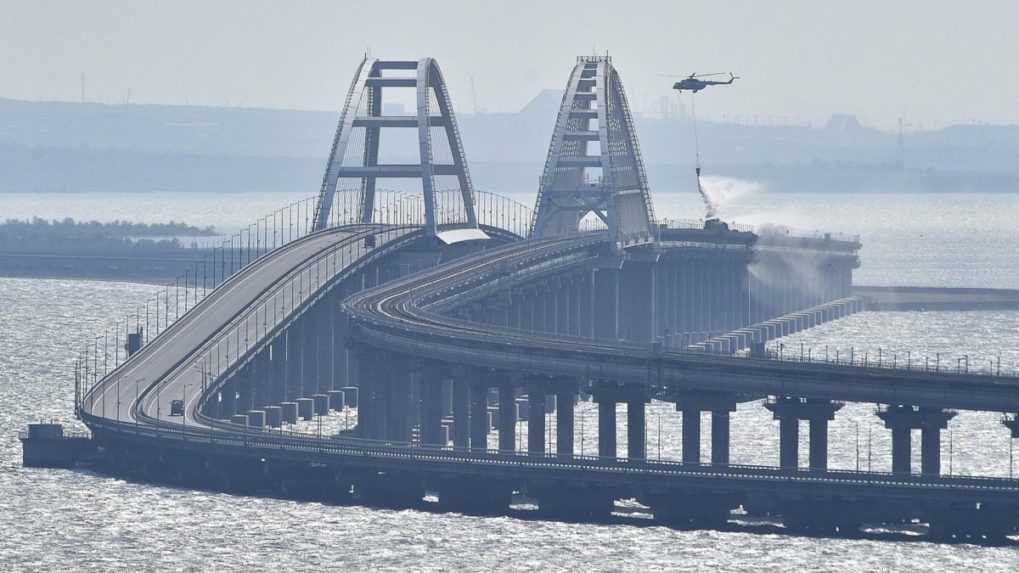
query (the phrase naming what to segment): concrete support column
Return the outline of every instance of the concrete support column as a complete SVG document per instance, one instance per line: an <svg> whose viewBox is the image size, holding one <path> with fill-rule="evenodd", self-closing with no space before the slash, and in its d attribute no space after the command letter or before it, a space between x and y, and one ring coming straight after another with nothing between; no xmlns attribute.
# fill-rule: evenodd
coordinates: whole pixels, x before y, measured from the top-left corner
<svg viewBox="0 0 1019 573"><path fill-rule="evenodd" d="M301 356L301 385L303 397L310 397L318 392L318 384L316 379L317 371L317 352L316 352L319 316L312 311L299 320L302 333Z"/></svg>
<svg viewBox="0 0 1019 573"><path fill-rule="evenodd" d="M546 403L546 391L543 382L533 382L528 385L528 454L543 454L545 450L545 425Z"/></svg>
<svg viewBox="0 0 1019 573"><path fill-rule="evenodd" d="M411 392L410 367L406 359L392 361L389 374L389 395L388 438L396 442L405 443L410 442L411 416Z"/></svg>
<svg viewBox="0 0 1019 573"><path fill-rule="evenodd" d="M926 475L936 476L941 474L941 449L940 428L928 428L921 429L921 474Z"/></svg>
<svg viewBox="0 0 1019 573"><path fill-rule="evenodd" d="M646 409L645 411L646 400L642 394L629 397L627 401L627 436L628 458L633 459L646 459L647 455L646 448Z"/></svg>
<svg viewBox="0 0 1019 573"><path fill-rule="evenodd" d="M619 338L619 268L597 268L592 271L592 291L590 312L592 328L592 337L601 340L613 340Z"/></svg>
<svg viewBox="0 0 1019 573"><path fill-rule="evenodd" d="M300 355L301 338L299 325L293 324L286 331L286 339L284 388L285 400L292 401L299 397L301 388L300 381L301 362Z"/></svg>
<svg viewBox="0 0 1019 573"><path fill-rule="evenodd" d="M575 386L556 389L556 426L557 434L556 438L557 454L562 457L572 457L574 453L574 414L576 394Z"/></svg>
<svg viewBox="0 0 1019 573"><path fill-rule="evenodd" d="M891 428L892 434L892 469L893 473L902 474L907 474L911 473L911 429L907 426L896 426Z"/></svg>
<svg viewBox="0 0 1019 573"><path fill-rule="evenodd" d="M469 383L464 373L459 373L454 378L452 392L454 426L453 430L453 439L454 447L460 449L466 449L469 445Z"/></svg>
<svg viewBox="0 0 1019 573"><path fill-rule="evenodd" d="M598 405L598 452L600 457L616 457L617 453L616 428L616 402L614 398L609 398L599 399L595 398Z"/></svg>
<svg viewBox="0 0 1019 573"><path fill-rule="evenodd" d="M711 411L711 463L725 465L729 463L729 413L736 410L736 396L729 393L699 390L686 390L682 389L671 392L671 396L676 402L676 410L682 412L682 459L684 463L700 463L701 419L701 412Z"/></svg>
<svg viewBox="0 0 1019 573"><path fill-rule="evenodd" d="M510 382L504 381L499 387L499 451L516 451L516 424L517 420L515 404L515 388Z"/></svg>
<svg viewBox="0 0 1019 573"><path fill-rule="evenodd" d="M780 467L784 469L796 469L798 465L799 423L799 419L792 417L783 417L779 419L780 429Z"/></svg>
<svg viewBox="0 0 1019 573"><path fill-rule="evenodd" d="M446 446L441 437L442 406L441 402L442 394L441 387L442 379L438 370L434 368L426 368L422 373L421 396L421 440L423 444L434 446Z"/></svg>
<svg viewBox="0 0 1019 573"><path fill-rule="evenodd" d="M393 398L392 394L393 386L390 381L393 371L392 365L386 359L382 353L376 352L374 355L376 364L374 370L376 377L373 382L372 407L372 420L374 424L373 432L375 437L379 439L391 439L390 430L390 420L393 413Z"/></svg>
<svg viewBox="0 0 1019 573"><path fill-rule="evenodd" d="M256 360L258 364L259 373L259 387L257 399L264 405L278 403L273 399L274 389L274 366L270 358L270 352L269 348L265 348L257 354Z"/></svg>
<svg viewBox="0 0 1019 573"><path fill-rule="evenodd" d="M628 340L640 342L647 342L651 340L654 328L655 302L655 260L642 261L627 261L620 274L619 282L620 336Z"/></svg>
<svg viewBox="0 0 1019 573"><path fill-rule="evenodd" d="M828 441L827 436L828 423L842 407L842 403L820 400L805 400L793 397L779 397L765 405L773 414L780 423L780 468L796 469L798 465L799 420L809 420L809 465L812 470L827 470Z"/></svg>
<svg viewBox="0 0 1019 573"><path fill-rule="evenodd" d="M711 463L715 465L728 465L730 458L730 412L727 410L714 410L711 414Z"/></svg>
<svg viewBox="0 0 1019 573"><path fill-rule="evenodd" d="M682 460L684 464L696 464L700 463L700 449L701 431L700 408L690 407L682 409Z"/></svg>
<svg viewBox="0 0 1019 573"><path fill-rule="evenodd" d="M890 405L878 414L892 432L892 461L893 473L911 474L911 430L915 428L921 429L921 472L925 475L935 476L940 474L940 431L947 427L948 421L955 416L957 412L935 408L918 408L906 405Z"/></svg>
<svg viewBox="0 0 1019 573"><path fill-rule="evenodd" d="M373 416L374 398L373 400L376 365L373 352L362 349L352 350L350 354L351 364L356 375L355 381L358 388L358 420L357 425L358 435L362 438L370 439L375 438Z"/></svg>
<svg viewBox="0 0 1019 573"><path fill-rule="evenodd" d="M828 420L821 418L814 418L809 420L809 467L812 469L826 470L828 465L828 438L827 434L828 428Z"/></svg>
<svg viewBox="0 0 1019 573"><path fill-rule="evenodd" d="M487 397L488 389L487 384L480 380L476 380L471 384L470 391L470 446L473 451L484 451L488 449L488 445L487 440L489 428L487 404Z"/></svg>

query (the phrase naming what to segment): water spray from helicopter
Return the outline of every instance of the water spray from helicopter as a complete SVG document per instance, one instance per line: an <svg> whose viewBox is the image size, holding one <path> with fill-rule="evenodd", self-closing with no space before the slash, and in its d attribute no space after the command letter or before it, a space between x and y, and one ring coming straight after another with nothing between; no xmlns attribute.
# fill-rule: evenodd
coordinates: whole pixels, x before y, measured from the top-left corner
<svg viewBox="0 0 1019 573"><path fill-rule="evenodd" d="M700 74L693 73L679 81L674 83L673 88L680 93L684 91L690 92L691 115L695 147L695 171L697 188L706 210L705 223L718 220L718 209L715 201L706 193L701 176L701 162L699 148L698 122L696 114L695 97L696 93L711 85L730 85L739 77L729 72L729 79L724 81L718 80L706 80L701 78L723 75L722 73Z"/></svg>

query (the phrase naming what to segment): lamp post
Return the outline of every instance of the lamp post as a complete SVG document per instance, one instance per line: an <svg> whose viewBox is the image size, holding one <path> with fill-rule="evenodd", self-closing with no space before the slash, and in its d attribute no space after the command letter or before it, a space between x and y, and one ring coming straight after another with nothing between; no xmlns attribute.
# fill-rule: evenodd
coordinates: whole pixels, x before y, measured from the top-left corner
<svg viewBox="0 0 1019 573"><path fill-rule="evenodd" d="M655 416L658 420L658 461L661 461L661 408L655 411Z"/></svg>
<svg viewBox="0 0 1019 573"><path fill-rule="evenodd" d="M860 471L860 452L859 429L859 422L854 420L855 435L856 461L856 465L855 467L856 471Z"/></svg>

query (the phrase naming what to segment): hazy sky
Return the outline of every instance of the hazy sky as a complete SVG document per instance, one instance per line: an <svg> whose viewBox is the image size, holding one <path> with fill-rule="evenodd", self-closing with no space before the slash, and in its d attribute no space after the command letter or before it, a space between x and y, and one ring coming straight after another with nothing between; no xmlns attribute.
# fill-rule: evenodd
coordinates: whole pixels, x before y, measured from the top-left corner
<svg viewBox="0 0 1019 573"><path fill-rule="evenodd" d="M745 78L732 87L703 93L696 102L702 116L818 123L837 112L856 113L865 123L892 129L901 115L909 128L973 122L1019 123L1019 33L1019 3L1012 1L883 0L827 1L661 1L619 0L614 2L377 0L373 2L221 1L90 1L0 0L0 97L54 100L78 100L80 73L86 75L86 98L95 101L124 101L130 88L132 101L336 110L365 49L382 58L436 57L443 68L458 110L473 109L470 78L473 74L480 105L492 111L518 110L541 88L562 88L576 55L609 52L622 76L634 109L647 110L662 96L670 97L671 73L734 71Z"/></svg>

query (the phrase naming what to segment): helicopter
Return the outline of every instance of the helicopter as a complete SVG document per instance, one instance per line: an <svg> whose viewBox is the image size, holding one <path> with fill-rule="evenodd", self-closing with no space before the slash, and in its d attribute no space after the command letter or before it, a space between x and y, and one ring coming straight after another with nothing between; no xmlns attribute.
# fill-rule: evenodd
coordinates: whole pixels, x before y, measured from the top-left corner
<svg viewBox="0 0 1019 573"><path fill-rule="evenodd" d="M694 73L673 84L673 88L681 93L684 91L689 91L695 93L711 85L727 85L732 84L735 80L740 78L730 72L728 81L710 80L705 80L700 78L724 75L724 73L698 74Z"/></svg>

